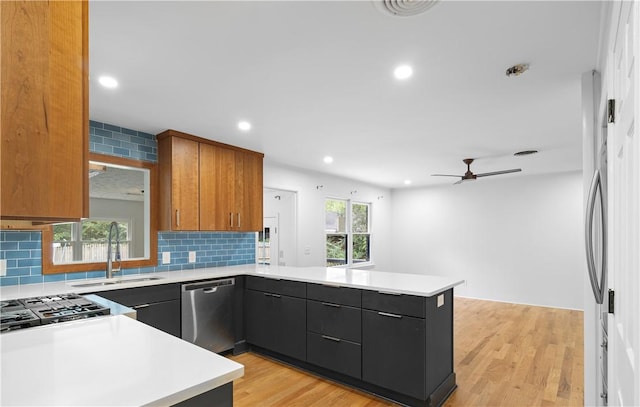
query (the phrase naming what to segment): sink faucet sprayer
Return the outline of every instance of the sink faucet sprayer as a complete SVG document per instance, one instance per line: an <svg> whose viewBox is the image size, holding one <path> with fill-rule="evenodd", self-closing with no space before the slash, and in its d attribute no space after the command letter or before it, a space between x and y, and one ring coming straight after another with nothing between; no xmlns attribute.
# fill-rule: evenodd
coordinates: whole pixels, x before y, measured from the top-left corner
<svg viewBox="0 0 640 407"><path fill-rule="evenodd" d="M120 241L119 230L117 222L113 221L109 226L107 249L106 278L113 278L113 272L119 272L121 267ZM116 240L115 259L119 263L117 269L113 270L112 261L112 246L113 230L115 229Z"/></svg>

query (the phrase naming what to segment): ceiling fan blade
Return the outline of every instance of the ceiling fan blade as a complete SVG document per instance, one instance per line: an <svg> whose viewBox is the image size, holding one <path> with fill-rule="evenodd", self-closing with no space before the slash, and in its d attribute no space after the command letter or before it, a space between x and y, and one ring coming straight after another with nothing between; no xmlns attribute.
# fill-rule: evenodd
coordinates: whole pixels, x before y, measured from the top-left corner
<svg viewBox="0 0 640 407"><path fill-rule="evenodd" d="M519 172L523 170L519 169L514 169L498 171L486 173L476 174L476 177L481 177L497 175L510 173Z"/></svg>
<svg viewBox="0 0 640 407"><path fill-rule="evenodd" d="M453 185L457 185L462 183L464 183L462 182L466 180L464 178L454 183Z"/></svg>
<svg viewBox="0 0 640 407"><path fill-rule="evenodd" d="M442 174L431 174L431 176L441 176L454 177L458 177L460 178L464 176L462 175L458 175Z"/></svg>

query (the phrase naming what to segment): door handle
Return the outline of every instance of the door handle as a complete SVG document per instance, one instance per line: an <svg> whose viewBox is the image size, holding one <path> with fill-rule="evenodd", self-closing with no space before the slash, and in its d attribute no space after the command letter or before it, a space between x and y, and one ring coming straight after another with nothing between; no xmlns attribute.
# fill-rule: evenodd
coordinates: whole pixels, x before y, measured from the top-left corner
<svg viewBox="0 0 640 407"><path fill-rule="evenodd" d="M606 283L606 261L607 257L606 248L606 214L603 200L601 174L599 170L596 170L590 187L587 204L587 208L585 218L585 242L588 271L588 273L592 289L597 304L602 304L604 297L604 287ZM602 242L603 240L602 254L601 275L600 284L598 281L593 248L593 220L595 205L598 189L600 189L600 205L602 212Z"/></svg>

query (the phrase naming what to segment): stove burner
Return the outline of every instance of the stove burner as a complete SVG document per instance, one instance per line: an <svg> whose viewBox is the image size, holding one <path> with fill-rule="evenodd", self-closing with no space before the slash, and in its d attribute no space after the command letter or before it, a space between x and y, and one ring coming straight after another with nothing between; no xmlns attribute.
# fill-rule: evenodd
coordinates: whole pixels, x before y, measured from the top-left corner
<svg viewBox="0 0 640 407"><path fill-rule="evenodd" d="M33 326L40 325L40 319L31 310L22 308L24 309L7 310L3 310L0 316L0 332L6 332L14 330Z"/></svg>
<svg viewBox="0 0 640 407"><path fill-rule="evenodd" d="M2 320L0 327L0 332L4 332L36 325L56 323L110 314L110 308L102 306L86 299L76 294L62 294L56 295L28 298L20 300L15 300L3 301L3 305L1 314Z"/></svg>

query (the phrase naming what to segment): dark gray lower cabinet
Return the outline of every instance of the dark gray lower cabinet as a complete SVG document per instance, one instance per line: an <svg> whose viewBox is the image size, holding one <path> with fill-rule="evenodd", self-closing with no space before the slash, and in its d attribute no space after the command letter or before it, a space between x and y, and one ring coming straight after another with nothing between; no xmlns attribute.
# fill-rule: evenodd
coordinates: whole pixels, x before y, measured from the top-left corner
<svg viewBox="0 0 640 407"><path fill-rule="evenodd" d="M246 289L245 296L246 339L248 343L288 356L304 361L306 360L306 300L284 295Z"/></svg>
<svg viewBox="0 0 640 407"><path fill-rule="evenodd" d="M360 379L361 377L361 345L359 344L333 337L312 332L307 332L307 361L315 365L343 374Z"/></svg>
<svg viewBox="0 0 640 407"><path fill-rule="evenodd" d="M152 326L177 337L181 337L181 319L180 284L168 284L116 290L99 292L95 294L126 306L133 308L137 311L137 320L146 324Z"/></svg>
<svg viewBox="0 0 640 407"><path fill-rule="evenodd" d="M426 361L425 357L426 345L426 321L423 319L368 310L362 310L362 380L422 400L426 399L426 380L425 373Z"/></svg>

